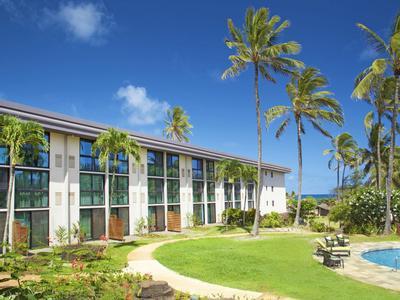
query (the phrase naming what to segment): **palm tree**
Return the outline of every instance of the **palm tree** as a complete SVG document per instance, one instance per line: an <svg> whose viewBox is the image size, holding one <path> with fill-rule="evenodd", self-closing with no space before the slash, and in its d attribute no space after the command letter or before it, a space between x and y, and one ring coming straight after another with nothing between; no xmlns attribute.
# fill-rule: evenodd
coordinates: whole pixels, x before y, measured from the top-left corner
<svg viewBox="0 0 400 300"><path fill-rule="evenodd" d="M28 144L32 146L34 150L34 154L37 155L40 150L47 152L49 150L49 146L45 136L43 128L39 123L31 121L23 121L15 116L5 115L0 115L0 144L6 146L8 150L8 159L10 175L9 178L7 194L7 210L3 236L3 245L2 250L4 255L7 252L6 245L9 239L11 244L12 228L10 238L8 237L10 218L14 210L14 209L11 205L12 194L14 190L15 178L15 168L17 164L21 164L24 160L25 153L24 146Z"/></svg>
<svg viewBox="0 0 400 300"><path fill-rule="evenodd" d="M166 127L163 131L164 136L165 136L169 139L180 142L189 142L188 134L192 134L190 129L194 127L190 124L189 120L189 116L185 114L181 106L177 106L167 110L167 117L164 122Z"/></svg>
<svg viewBox="0 0 400 300"><path fill-rule="evenodd" d="M370 175L368 180L370 184L374 182L379 190L381 187L381 181L382 175L387 172L384 172L382 161L382 157L388 157L390 140L389 135L385 131L381 124L379 124L379 117L378 119L378 123L373 123L373 112L369 112L364 119L365 132L367 139L368 143L368 147L360 149L361 158L364 166L363 171L364 175Z"/></svg>
<svg viewBox="0 0 400 300"><path fill-rule="evenodd" d="M245 196L243 210L243 226L245 226L246 214L246 208L248 189L249 182L253 182L257 185L257 169L253 166L242 164L241 167L241 177L244 183Z"/></svg>
<svg viewBox="0 0 400 300"><path fill-rule="evenodd" d="M322 120L335 123L341 126L343 123L343 115L342 110L338 101L331 97L332 93L326 90L321 90L327 86L327 79L314 68L308 67L300 74L292 76L291 80L286 87L287 93L291 102L291 106L275 106L269 109L265 113L267 128L274 119L285 116L283 121L279 126L275 134L276 138L280 137L287 127L292 117L296 124L298 155L298 202L295 220L295 225L299 225L300 217L302 186L302 144L301 135L305 134L305 130L303 120L309 121L313 127L325 136L331 136L321 125Z"/></svg>
<svg viewBox="0 0 400 300"><path fill-rule="evenodd" d="M324 150L323 153L325 155L331 154L331 157L329 161L328 164L329 169L335 168L337 174L337 180L336 193L337 201L339 201L340 174L340 166L342 163L344 168L346 163L345 160L347 155L352 155L357 148L357 143L349 133L345 132L334 137L331 142L333 148ZM336 160L336 167L332 166Z"/></svg>
<svg viewBox="0 0 400 300"><path fill-rule="evenodd" d="M398 106L400 87L400 12L396 15L389 39L387 43L375 32L363 24L358 23L357 25L362 31L366 33L370 46L378 53L382 55L382 58L375 59L370 66L359 75L359 89L363 90L362 94L366 94L372 79L377 75L388 73L395 78L395 91L392 103L391 119L390 142L390 147L386 186L386 216L384 234L390 234L391 230L391 202L392 192L393 170L397 122Z"/></svg>
<svg viewBox="0 0 400 300"><path fill-rule="evenodd" d="M225 159L218 162L216 168L216 180L219 181L223 181L227 179L229 183L233 184L236 180L241 178L242 166L240 162L236 160L226 159ZM229 198L228 201L229 203Z"/></svg>
<svg viewBox="0 0 400 300"><path fill-rule="evenodd" d="M375 141L377 142L376 147L377 162L376 163L377 177L377 188L380 189L382 185L382 177L381 144L380 146L382 127L382 119L390 108L389 104L392 100L394 96L394 80L390 77L386 78L381 74L377 74L371 73L369 80L363 80L363 73L356 78L355 87L351 97L364 100L368 103L373 105L375 112L373 111L367 114L368 122L369 124L373 120L376 114L377 122L375 133L377 134Z"/></svg>
<svg viewBox="0 0 400 300"><path fill-rule="evenodd" d="M118 155L122 154L125 158L131 154L136 163L140 163L140 147L134 139L130 138L128 133L112 128L110 128L106 131L101 133L93 144L92 147L92 155L94 156L98 153L99 157L100 167L105 170L105 175L108 183L110 165L111 165L112 177L110 189L109 200L106 204L107 217L106 220L106 236L109 237L109 228L108 224L110 217L115 181L115 175L119 164Z"/></svg>
<svg viewBox="0 0 400 300"><path fill-rule="evenodd" d="M252 235L258 235L259 229L260 199L261 192L262 136L260 111L259 84L259 75L274 83L276 82L271 73L290 74L292 73L291 69L303 67L303 62L284 56L299 53L301 46L296 42L292 41L279 43L277 40L283 30L287 28L291 24L287 20L278 25L281 19L278 15L270 17L268 8L261 8L256 11L252 8L248 8L246 14L244 28L240 29L236 27L231 19L228 19L228 27L231 37L224 42L228 48L237 50L235 54L228 57L232 64L222 75L222 80L231 77L235 77L245 70L249 64L254 65L254 89L257 125L258 165L257 163L258 176L257 176L259 184L256 199L256 215L252 231Z"/></svg>

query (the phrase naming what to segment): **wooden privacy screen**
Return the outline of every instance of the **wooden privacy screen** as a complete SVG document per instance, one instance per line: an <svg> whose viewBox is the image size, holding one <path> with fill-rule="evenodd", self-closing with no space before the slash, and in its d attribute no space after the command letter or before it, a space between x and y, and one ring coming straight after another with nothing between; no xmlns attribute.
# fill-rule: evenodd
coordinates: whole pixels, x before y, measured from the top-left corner
<svg viewBox="0 0 400 300"><path fill-rule="evenodd" d="M168 231L176 231L180 232L181 230L181 218L180 213L177 213L173 211L168 211L167 214L167 227Z"/></svg>
<svg viewBox="0 0 400 300"><path fill-rule="evenodd" d="M13 238L12 236L13 246L15 247L19 247L17 246L23 243L27 244L28 242L28 228L27 226L23 226L19 221L13 221Z"/></svg>
<svg viewBox="0 0 400 300"><path fill-rule="evenodd" d="M124 223L122 219L118 218L114 215L111 215L110 219L109 220L109 237L110 239L119 240L121 241L124 240Z"/></svg>

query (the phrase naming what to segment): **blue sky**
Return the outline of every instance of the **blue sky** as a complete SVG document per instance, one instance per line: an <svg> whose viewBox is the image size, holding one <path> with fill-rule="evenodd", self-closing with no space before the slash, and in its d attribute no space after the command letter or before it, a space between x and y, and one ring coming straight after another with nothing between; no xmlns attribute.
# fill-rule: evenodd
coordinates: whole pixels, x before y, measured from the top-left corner
<svg viewBox="0 0 400 300"><path fill-rule="evenodd" d="M364 37L355 24L360 21L385 36L397 11L400 7L397 0L374 1L356 0L323 1L319 0L295 1L286 0L254 1L46 1L0 0L0 97L46 109L155 135L161 134L165 109L179 104L187 111L194 126L191 140L194 144L245 156L256 158L256 130L252 70L247 70L237 79L222 81L219 76L229 64L227 57L232 53L223 43L227 33L226 18L232 18L236 24L241 26L246 8L268 6L271 12L291 21L291 27L283 33L282 40L295 40L302 44L302 51L297 57L309 65L320 69L330 80L329 88L343 105L346 121L344 128L327 126L334 135L346 131L350 132L362 147L366 144L361 120L371 107L350 98L355 77L377 55L366 45ZM304 153L304 193L327 193L335 186L335 174L327 168L327 159L321 152L330 146L330 141L306 125L307 134L303 137ZM289 192L297 187L297 157L295 128L290 126L280 141L264 129L263 158L267 161L293 168L286 181ZM262 81L260 87L263 111L273 105L289 103L284 88L288 78L278 77L278 85Z"/></svg>

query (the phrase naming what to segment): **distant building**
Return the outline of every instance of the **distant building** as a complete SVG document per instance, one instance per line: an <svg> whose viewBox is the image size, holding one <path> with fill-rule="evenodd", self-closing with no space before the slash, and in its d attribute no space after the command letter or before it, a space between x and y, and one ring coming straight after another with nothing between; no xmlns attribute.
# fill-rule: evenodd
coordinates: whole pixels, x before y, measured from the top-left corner
<svg viewBox="0 0 400 300"><path fill-rule="evenodd" d="M326 216L328 215L330 210L330 206L328 204L324 203L319 203L321 204L317 205L316 210L316 215L321 216Z"/></svg>

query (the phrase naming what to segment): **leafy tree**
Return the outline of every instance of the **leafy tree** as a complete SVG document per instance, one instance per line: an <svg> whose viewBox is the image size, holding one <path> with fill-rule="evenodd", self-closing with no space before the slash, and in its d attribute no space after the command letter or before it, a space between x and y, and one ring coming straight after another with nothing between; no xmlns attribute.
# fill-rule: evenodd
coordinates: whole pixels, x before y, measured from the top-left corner
<svg viewBox="0 0 400 300"><path fill-rule="evenodd" d="M390 33L388 42L387 42L375 32L363 24L359 23L357 25L367 36L368 42L373 49L383 57L374 60L370 67L366 68L359 76L357 80L360 94L367 94L373 80L376 76L383 75L394 76L395 82L395 88L394 97L391 103L391 113L390 148L388 166L386 185L386 217L384 234L390 234L391 230L391 214L390 207L392 191L393 174L394 158L396 142L397 117L398 113L400 82L400 11L396 16Z"/></svg>
<svg viewBox="0 0 400 300"><path fill-rule="evenodd" d="M284 42L278 42L278 38L283 30L289 27L290 23L286 20L279 24L281 18L277 15L270 17L269 9L264 7L255 11L254 8L247 9L243 29L240 29L235 26L232 19L228 19L228 27L231 37L224 42L228 48L235 49L236 53L228 57L232 64L222 75L222 79L229 77L236 77L251 64L254 68L254 90L257 124L258 166L258 182L261 182L262 170L261 171L262 157L262 135L260 111L259 84L259 74L268 81L276 83L272 73L287 74L292 74L292 68L298 68L303 67L303 63L297 60L288 57L285 55L296 54L300 51L300 44L294 41ZM252 235L258 235L259 231L260 198L261 192L261 185L260 183L256 197L256 215L252 231Z"/></svg>
<svg viewBox="0 0 400 300"><path fill-rule="evenodd" d="M164 122L165 122L165 128L163 134L169 139L180 142L189 142L189 138L188 135L192 133L190 129L194 127L192 125L189 121L189 116L185 114L181 106L176 106L171 109L168 109L167 113L167 117Z"/></svg>
<svg viewBox="0 0 400 300"><path fill-rule="evenodd" d="M140 162L140 147L134 139L130 138L128 133L117 130L118 129L110 128L106 131L101 133L93 144L92 147L92 155L95 156L97 152L99 155L99 160L101 168L105 170L105 175L108 180L109 176L109 169L111 165L112 177L110 188L109 200L106 204L107 209L106 230L106 236L109 237L109 230L108 225L110 217L112 201L114 193L115 179L115 175L119 164L118 155L122 155L127 156L132 155L133 159L138 163Z"/></svg>
<svg viewBox="0 0 400 300"><path fill-rule="evenodd" d="M345 132L345 133L340 134L331 140L332 148L330 149L323 150L323 154L326 155L330 154L332 156L329 160L328 165L329 169L335 168L337 174L337 185L336 190L337 200L339 200L340 175L340 165L342 164L345 169L347 157L354 155L358 147L356 142L353 138L349 133ZM332 166L336 160L336 167Z"/></svg>
<svg viewBox="0 0 400 300"><path fill-rule="evenodd" d="M295 120L297 137L298 157L298 190L297 197L298 197L295 221L295 225L299 224L301 206L302 190L302 142L301 135L305 134L304 121L310 122L312 126L325 136L332 136L320 125L323 121L335 123L341 126L343 123L343 114L339 102L332 97L332 93L326 90L321 90L327 86L327 79L314 68L308 67L302 73L292 76L291 80L286 87L287 93L291 102L291 106L284 106L280 105L272 107L265 112L267 128L274 119L281 117L285 117L277 130L275 135L278 139L283 133L292 119Z"/></svg>
<svg viewBox="0 0 400 300"><path fill-rule="evenodd" d="M15 116L5 115L0 115L0 144L6 146L8 150L9 176L7 195L7 210L3 236L3 255L7 251L6 246L8 239L10 217L14 210L11 204L12 193L14 189L15 181L15 168L17 164L21 164L24 160L26 153L24 150L24 146L30 144L36 157L40 150L48 152L49 147L43 128L39 123L31 121L24 121Z"/></svg>

